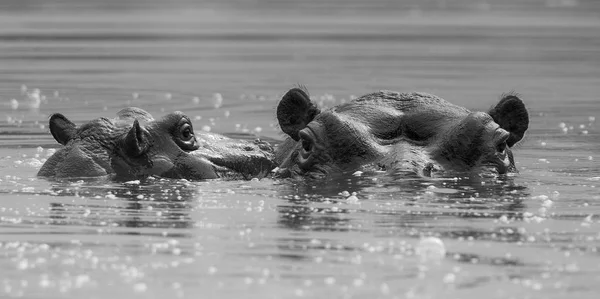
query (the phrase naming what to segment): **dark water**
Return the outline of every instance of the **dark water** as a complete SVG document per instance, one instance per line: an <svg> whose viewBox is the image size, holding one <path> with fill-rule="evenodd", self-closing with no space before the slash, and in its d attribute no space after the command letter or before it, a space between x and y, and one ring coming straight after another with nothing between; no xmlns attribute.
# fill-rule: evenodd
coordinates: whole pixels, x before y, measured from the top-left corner
<svg viewBox="0 0 600 299"><path fill-rule="evenodd" d="M596 298L600 290L600 59L600 6L595 1L567 0L486 2L473 0L405 1L141 1L0 1L0 297L50 298L165 297L216 298L566 298ZM382 175L334 178L324 182L303 183L274 180L192 182L159 180L128 184L99 181L56 183L34 177L42 162L57 145L47 131L48 114L59 111L76 122L113 114L125 106L140 106L157 116L178 109L193 117L195 128L250 138L256 135L281 140L273 112L280 95L296 84L305 84L320 104L327 107L378 89L429 92L474 110L487 110L504 91L520 92L531 114L530 131L515 153L521 173L505 178L468 177L430 180ZM447 254L439 257L439 243L419 241L430 235L442 241Z"/></svg>

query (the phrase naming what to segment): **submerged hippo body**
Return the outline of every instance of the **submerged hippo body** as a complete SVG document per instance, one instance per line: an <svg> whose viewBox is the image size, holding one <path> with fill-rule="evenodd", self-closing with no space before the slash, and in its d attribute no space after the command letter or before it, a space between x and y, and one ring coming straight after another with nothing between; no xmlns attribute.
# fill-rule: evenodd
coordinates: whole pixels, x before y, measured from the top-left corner
<svg viewBox="0 0 600 299"><path fill-rule="evenodd" d="M195 134L189 117L180 112L171 113L156 121L148 112L138 108L127 108L120 111L115 119L99 118L78 127L61 114L55 114L50 117L50 130L54 138L64 146L51 156L39 170L38 177L71 178L108 176L123 180L143 178L151 176L197 180L239 175L245 178L263 176L273 168L272 150L268 144L259 142L236 141L220 135L207 133Z"/></svg>
<svg viewBox="0 0 600 299"><path fill-rule="evenodd" d="M472 112L433 95L422 93L400 93L389 91L382 91L369 94L344 104L322 111L312 102L304 89L294 87L284 95L277 108L277 117L281 128L289 137L276 151L275 159L279 165L279 175L322 177L330 173L363 170L380 170L407 171L430 177L432 171L471 171L486 168L494 169L499 173L516 172L511 148L522 139L529 123L528 113L522 101L515 94L504 95L498 104L488 112Z"/></svg>

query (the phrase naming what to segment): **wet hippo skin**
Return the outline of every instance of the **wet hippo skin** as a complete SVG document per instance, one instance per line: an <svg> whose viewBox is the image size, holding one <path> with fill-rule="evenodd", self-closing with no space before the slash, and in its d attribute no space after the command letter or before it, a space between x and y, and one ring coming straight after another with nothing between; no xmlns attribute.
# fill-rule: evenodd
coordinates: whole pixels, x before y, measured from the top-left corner
<svg viewBox="0 0 600 299"><path fill-rule="evenodd" d="M529 123L528 113L522 100L515 94L504 94L497 105L487 112L473 112L450 103L436 96L424 93L399 93L391 91L381 91L365 95L350 102L322 111L312 102L305 88L293 88L283 96L277 108L277 117L280 127L289 137L277 148L275 159L279 166L278 175L283 176L299 176L322 177L334 172L353 172L359 170L371 170L407 171L428 177L434 172L491 170L501 174L517 171L515 165L511 148L523 138Z"/></svg>
<svg viewBox="0 0 600 299"><path fill-rule="evenodd" d="M181 112L171 113L156 121L148 112L134 107L121 110L115 119L100 118L89 122L78 127L61 114L53 114L50 118L49 127L54 139L64 146L51 156L39 170L38 176L54 178L75 178L107 176L120 180L137 179L152 176L197 180L223 177L234 178L248 178L265 176L275 166L272 155L273 151L269 144L258 141L252 142L235 140L216 134L194 132L190 119Z"/></svg>

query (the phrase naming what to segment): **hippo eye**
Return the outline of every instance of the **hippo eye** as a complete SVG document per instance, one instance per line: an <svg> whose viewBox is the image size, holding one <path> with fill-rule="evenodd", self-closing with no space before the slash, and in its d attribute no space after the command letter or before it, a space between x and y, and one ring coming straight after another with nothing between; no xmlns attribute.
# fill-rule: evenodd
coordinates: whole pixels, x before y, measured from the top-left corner
<svg viewBox="0 0 600 299"><path fill-rule="evenodd" d="M183 124L180 129L181 135L183 141L187 141L191 140L194 136L191 125L187 124Z"/></svg>

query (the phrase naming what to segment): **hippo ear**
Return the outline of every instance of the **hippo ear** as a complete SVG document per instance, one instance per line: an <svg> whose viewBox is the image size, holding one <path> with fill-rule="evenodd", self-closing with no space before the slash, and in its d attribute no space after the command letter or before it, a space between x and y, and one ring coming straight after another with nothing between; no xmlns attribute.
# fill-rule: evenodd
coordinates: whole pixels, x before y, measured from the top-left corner
<svg viewBox="0 0 600 299"><path fill-rule="evenodd" d="M528 129L529 121L528 113L522 100L513 94L503 95L503 96L499 103L493 108L488 113L499 126L509 132L510 136L507 141L507 145L511 147L522 139L527 129Z"/></svg>
<svg viewBox="0 0 600 299"><path fill-rule="evenodd" d="M55 140L61 144L66 145L70 140L74 138L77 129L75 124L69 120L63 115L59 113L56 113L50 116L49 125L50 131Z"/></svg>
<svg viewBox="0 0 600 299"><path fill-rule="evenodd" d="M278 105L277 110L277 118L282 131L298 142L299 138L299 131L306 127L306 125L312 121L316 115L320 113L320 111L313 102L312 103L306 91L300 88L293 88L284 95Z"/></svg>
<svg viewBox="0 0 600 299"><path fill-rule="evenodd" d="M132 127L125 137L123 147L124 145L124 152L128 155L132 157L136 157L142 155L148 150L149 146L149 141L146 134L145 130L141 128L137 119L135 119Z"/></svg>

